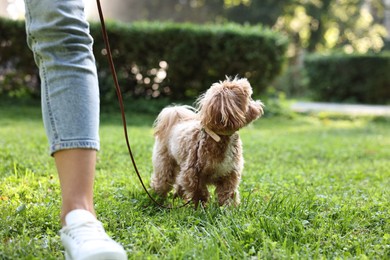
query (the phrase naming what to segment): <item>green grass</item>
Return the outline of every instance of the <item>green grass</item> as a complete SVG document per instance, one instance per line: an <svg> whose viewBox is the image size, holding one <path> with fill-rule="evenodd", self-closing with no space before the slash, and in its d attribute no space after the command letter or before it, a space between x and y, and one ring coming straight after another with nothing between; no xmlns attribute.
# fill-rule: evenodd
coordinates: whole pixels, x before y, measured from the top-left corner
<svg viewBox="0 0 390 260"><path fill-rule="evenodd" d="M368 118L328 117L299 116L292 120L280 118L264 118L240 132L244 145L245 168L240 190L243 203L237 208L218 207L213 197L207 208L195 210L190 206L173 210L161 209L151 203L142 189L132 168L125 145L119 115L115 113L102 114L101 135L102 147L98 160L95 193L96 209L108 233L124 245L130 259L322 259L326 258L390 259L390 122L386 119L374 121ZM60 196L58 179L52 158L47 155L47 143L39 108L28 105L1 105L0 113L0 259L63 259L63 254L57 233L60 228L59 218ZM151 156L153 142L151 125L155 116L128 114L130 141L143 179L148 183L152 169Z"/></svg>

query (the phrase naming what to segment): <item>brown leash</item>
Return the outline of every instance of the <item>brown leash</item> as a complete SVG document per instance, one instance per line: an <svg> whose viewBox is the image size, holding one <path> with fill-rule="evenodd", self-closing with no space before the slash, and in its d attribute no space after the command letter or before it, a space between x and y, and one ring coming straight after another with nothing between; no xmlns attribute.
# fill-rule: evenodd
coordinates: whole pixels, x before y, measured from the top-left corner
<svg viewBox="0 0 390 260"><path fill-rule="evenodd" d="M115 86L116 92L118 99L120 107L121 114L125 138L128 150L134 169L143 188L147 194L150 199L157 205L163 208L170 209L174 208L170 206L163 205L155 200L151 195L147 189L143 181L139 172L131 149L129 140L128 135L126 119L122 95L118 81L116 72L112 56L111 50L105 25L105 22L100 2L100 0L97 0L97 4L102 31L103 37L105 43L107 54L108 61L110 66L111 72ZM175 208L180 208L186 206L192 201L190 200L182 205Z"/></svg>

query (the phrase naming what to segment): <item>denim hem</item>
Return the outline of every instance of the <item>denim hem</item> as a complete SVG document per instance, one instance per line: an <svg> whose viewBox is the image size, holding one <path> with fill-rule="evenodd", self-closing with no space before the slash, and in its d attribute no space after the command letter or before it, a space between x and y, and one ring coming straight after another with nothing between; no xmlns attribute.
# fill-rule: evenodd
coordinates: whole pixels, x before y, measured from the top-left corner
<svg viewBox="0 0 390 260"><path fill-rule="evenodd" d="M50 154L52 157L54 153L61 150L72 149L78 149L76 148L83 149L90 149L99 151L100 149L100 144L98 141L88 140L73 140L69 141L61 141L57 143L50 146Z"/></svg>

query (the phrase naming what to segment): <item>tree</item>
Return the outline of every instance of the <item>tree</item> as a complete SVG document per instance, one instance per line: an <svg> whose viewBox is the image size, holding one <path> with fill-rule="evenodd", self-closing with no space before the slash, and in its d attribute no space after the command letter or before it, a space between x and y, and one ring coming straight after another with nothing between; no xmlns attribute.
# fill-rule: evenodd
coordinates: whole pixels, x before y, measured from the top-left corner
<svg viewBox="0 0 390 260"><path fill-rule="evenodd" d="M275 29L283 31L290 35L295 45L306 49L311 52L338 49L348 52L359 52L364 53L368 51L380 51L384 44L383 39L387 33L381 23L374 19L374 17L366 3L366 0L327 0L323 1L315 0L296 0L295 2L285 7L285 15L280 17L274 27ZM379 11L383 8L383 5L376 5ZM371 3L378 3L378 0L372 0Z"/></svg>
<svg viewBox="0 0 390 260"><path fill-rule="evenodd" d="M383 15L383 24L386 30L387 34L386 39L387 49L390 49L390 0L383 0L382 3L384 8Z"/></svg>
<svg viewBox="0 0 390 260"><path fill-rule="evenodd" d="M291 4L292 0L253 0L251 1L239 1L235 3L229 3L229 1L225 1L226 15L227 20L240 23L258 24L260 23L267 26L272 27L276 22L279 17L283 15L285 6Z"/></svg>

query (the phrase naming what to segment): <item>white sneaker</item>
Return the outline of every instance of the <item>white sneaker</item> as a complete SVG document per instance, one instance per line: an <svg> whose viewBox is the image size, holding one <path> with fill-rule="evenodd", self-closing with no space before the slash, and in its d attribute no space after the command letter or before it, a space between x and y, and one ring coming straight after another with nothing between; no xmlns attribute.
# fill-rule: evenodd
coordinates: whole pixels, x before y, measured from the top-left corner
<svg viewBox="0 0 390 260"><path fill-rule="evenodd" d="M61 240L65 249L65 259L70 260L109 260L126 260L127 256L123 247L110 238L106 233L101 223L89 211L78 209L68 213L65 218L66 225L60 231Z"/></svg>

